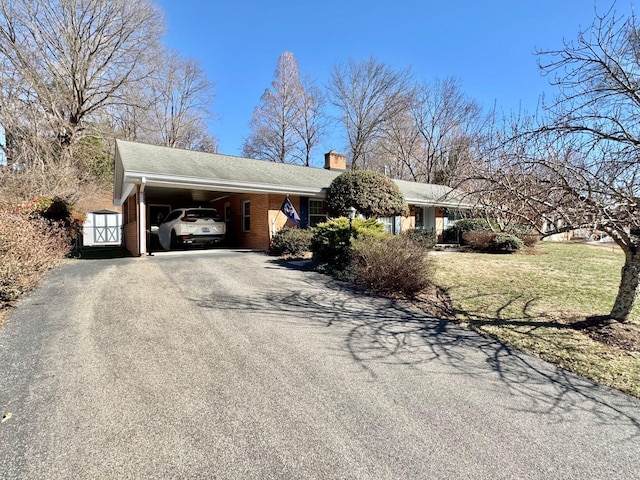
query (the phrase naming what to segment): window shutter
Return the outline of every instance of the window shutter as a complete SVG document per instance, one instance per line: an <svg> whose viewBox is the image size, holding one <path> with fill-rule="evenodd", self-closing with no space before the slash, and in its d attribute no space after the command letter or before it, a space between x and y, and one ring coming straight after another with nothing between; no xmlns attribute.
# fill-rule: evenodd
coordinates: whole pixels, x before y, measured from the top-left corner
<svg viewBox="0 0 640 480"><path fill-rule="evenodd" d="M401 233L401 217L402 216L398 215L394 217L394 234L398 234Z"/></svg>
<svg viewBox="0 0 640 480"><path fill-rule="evenodd" d="M304 229L308 228L309 204L308 197L300 196L300 210L299 214L300 218L300 229Z"/></svg>

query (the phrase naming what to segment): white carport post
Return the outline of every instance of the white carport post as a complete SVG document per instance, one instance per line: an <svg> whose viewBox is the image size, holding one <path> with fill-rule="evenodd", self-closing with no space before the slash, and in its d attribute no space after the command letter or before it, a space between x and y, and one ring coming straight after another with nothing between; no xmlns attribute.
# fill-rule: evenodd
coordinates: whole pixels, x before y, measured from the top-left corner
<svg viewBox="0 0 640 480"><path fill-rule="evenodd" d="M145 194L146 178L142 176L141 183L139 187L139 252L141 256L146 255L147 251L147 247L146 243L147 238L146 225L146 207Z"/></svg>

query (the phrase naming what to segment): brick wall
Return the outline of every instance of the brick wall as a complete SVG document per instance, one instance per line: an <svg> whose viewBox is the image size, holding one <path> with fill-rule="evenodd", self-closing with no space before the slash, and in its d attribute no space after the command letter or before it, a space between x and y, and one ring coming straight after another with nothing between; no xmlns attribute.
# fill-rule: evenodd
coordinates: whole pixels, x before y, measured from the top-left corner
<svg viewBox="0 0 640 480"><path fill-rule="evenodd" d="M227 234L229 245L244 248L263 250L269 249L272 227L272 222L275 218L275 225L276 231L284 226L295 226L293 222L289 221L283 213L278 213L286 195L256 194L236 194L221 200L213 206L223 215L225 203L230 203L230 219ZM242 205L245 200L250 200L250 232L242 232ZM290 199L298 212L300 212L300 197L291 195Z"/></svg>
<svg viewBox="0 0 640 480"><path fill-rule="evenodd" d="M295 227L296 223L288 219L280 210L281 207L287 195L277 195L273 194L269 196L269 207L268 214L270 230L273 230L272 225L272 221L275 220L275 231L277 231L284 227ZM299 215L301 210L300 205L300 196L289 196L290 200Z"/></svg>
<svg viewBox="0 0 640 480"><path fill-rule="evenodd" d="M126 249L134 255L138 256L140 255L139 248L139 238L138 240L139 231L137 223L131 223L124 225L124 244Z"/></svg>

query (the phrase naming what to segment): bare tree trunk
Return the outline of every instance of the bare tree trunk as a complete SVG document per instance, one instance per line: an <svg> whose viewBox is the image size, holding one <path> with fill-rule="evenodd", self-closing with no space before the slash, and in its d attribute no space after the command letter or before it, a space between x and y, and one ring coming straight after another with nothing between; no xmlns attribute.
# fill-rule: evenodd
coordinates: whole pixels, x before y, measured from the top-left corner
<svg viewBox="0 0 640 480"><path fill-rule="evenodd" d="M640 250L634 249L633 251L627 247L625 250L625 263L621 272L621 279L618 292L610 317L621 322L625 322L628 320L634 305L638 293L640 289Z"/></svg>

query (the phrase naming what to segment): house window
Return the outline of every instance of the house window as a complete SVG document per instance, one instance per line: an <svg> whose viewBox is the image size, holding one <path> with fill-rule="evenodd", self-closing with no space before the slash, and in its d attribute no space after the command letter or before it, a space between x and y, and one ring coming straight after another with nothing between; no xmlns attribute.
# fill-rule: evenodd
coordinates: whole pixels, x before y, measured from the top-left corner
<svg viewBox="0 0 640 480"><path fill-rule="evenodd" d="M463 218L462 212L458 210L443 209L444 222L443 222L445 230L451 227L459 220Z"/></svg>
<svg viewBox="0 0 640 480"><path fill-rule="evenodd" d="M242 203L242 231L245 232L249 232L250 230L250 201L245 199Z"/></svg>
<svg viewBox="0 0 640 480"><path fill-rule="evenodd" d="M309 203L308 226L313 227L327 220L326 209L324 200L309 199Z"/></svg>
<svg viewBox="0 0 640 480"><path fill-rule="evenodd" d="M378 223L382 223L385 232L391 234L395 235L395 234L399 233L399 226L395 216L390 216L388 217L378 217Z"/></svg>
<svg viewBox="0 0 640 480"><path fill-rule="evenodd" d="M463 214L460 210L446 209L445 211L449 222L454 222L464 218Z"/></svg>

